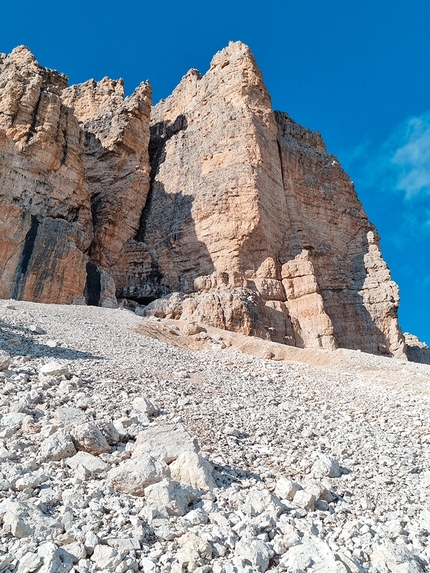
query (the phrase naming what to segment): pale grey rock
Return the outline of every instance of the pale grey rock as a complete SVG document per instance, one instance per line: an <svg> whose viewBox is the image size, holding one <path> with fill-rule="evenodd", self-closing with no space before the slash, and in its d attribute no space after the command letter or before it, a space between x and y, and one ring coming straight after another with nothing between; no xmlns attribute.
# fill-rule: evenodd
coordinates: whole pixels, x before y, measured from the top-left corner
<svg viewBox="0 0 430 573"><path fill-rule="evenodd" d="M66 555L62 561L59 548L52 542L46 542L38 547L38 554L41 558L43 563L41 567L38 571L38 573L58 573L70 570L73 564L73 559L68 560Z"/></svg>
<svg viewBox="0 0 430 573"><path fill-rule="evenodd" d="M204 538L193 532L189 532L178 538L177 542L180 548L176 555L176 558L181 566L186 568L188 570L195 570L201 559L210 559L212 556L213 549L210 543Z"/></svg>
<svg viewBox="0 0 430 573"><path fill-rule="evenodd" d="M124 538L123 536L118 538L112 538L108 540L108 545L120 552L127 552L127 553L131 551L140 550L141 546L139 540L131 537Z"/></svg>
<svg viewBox="0 0 430 573"><path fill-rule="evenodd" d="M70 432L77 449L87 452L94 455L98 455L102 453L108 453L112 450L106 439L100 430L96 425L89 422L72 427Z"/></svg>
<svg viewBox="0 0 430 573"><path fill-rule="evenodd" d="M121 563L122 559L121 555L114 549L106 545L97 545L94 549L94 551L91 557L91 561L95 562L100 570L109 570L113 571Z"/></svg>
<svg viewBox="0 0 430 573"><path fill-rule="evenodd" d="M66 406L58 408L55 412L55 420L59 423L57 424L63 425L67 430L77 425L82 424L88 422L88 417L82 409L71 406Z"/></svg>
<svg viewBox="0 0 430 573"><path fill-rule="evenodd" d="M216 483L213 477L213 465L197 453L193 451L181 453L175 461L169 465L172 479L182 483L188 484L196 488L207 490L211 490L216 487Z"/></svg>
<svg viewBox="0 0 430 573"><path fill-rule="evenodd" d="M198 525L202 525L207 523L209 518L207 512L200 508L189 511L184 517L184 520L194 526Z"/></svg>
<svg viewBox="0 0 430 573"><path fill-rule="evenodd" d="M76 469L80 466L82 466L91 473L100 473L105 471L110 468L109 464L103 461L99 458L87 452L80 451L70 458L66 459L66 464L72 469Z"/></svg>
<svg viewBox="0 0 430 573"><path fill-rule="evenodd" d="M174 461L182 453L191 451L195 452L199 451L198 441L184 425L180 423L166 423L153 424L138 434L134 449L132 454L132 458L137 458L148 453L154 457L162 459L168 464Z"/></svg>
<svg viewBox="0 0 430 573"><path fill-rule="evenodd" d="M37 553L33 552L26 552L19 560L17 573L32 573L38 569L42 563L42 558Z"/></svg>
<svg viewBox="0 0 430 573"><path fill-rule="evenodd" d="M303 482L303 488L308 492L314 495L317 502L321 500L329 503L333 501L334 499L330 489L329 484L325 485L320 481L313 479L309 479Z"/></svg>
<svg viewBox="0 0 430 573"><path fill-rule="evenodd" d="M49 461L57 461L71 457L77 453L71 436L62 427L53 434L44 440L41 444L40 449L40 453L43 459Z"/></svg>
<svg viewBox="0 0 430 573"><path fill-rule="evenodd" d="M92 531L90 531L85 534L84 545L86 551L88 555L92 555L93 551L94 553L94 549L99 543L99 539L97 535Z"/></svg>
<svg viewBox="0 0 430 573"><path fill-rule="evenodd" d="M298 490L294 496L293 501L298 507L311 511L313 511L316 502L316 498L313 494L305 490Z"/></svg>
<svg viewBox="0 0 430 573"><path fill-rule="evenodd" d="M110 470L107 477L108 483L117 491L124 493L142 496L145 494L145 488L150 485L158 482L165 478L169 477L170 474L168 466L161 460L149 455L143 455L135 459L131 459Z"/></svg>
<svg viewBox="0 0 430 573"><path fill-rule="evenodd" d="M319 573L348 573L347 569L341 562L336 560L336 556L331 550L327 543L321 540L316 536L310 535L306 535L303 539L303 543L290 548L280 561L282 565L292 571L307 571L308 569Z"/></svg>
<svg viewBox="0 0 430 573"><path fill-rule="evenodd" d="M113 424L113 423L105 421L97 422L98 427L105 438L107 442L110 446L117 444L120 440L120 436L118 431Z"/></svg>
<svg viewBox="0 0 430 573"><path fill-rule="evenodd" d="M29 329L33 334L42 335L46 334L46 332L44 329L37 325L34 324L29 326Z"/></svg>
<svg viewBox="0 0 430 573"><path fill-rule="evenodd" d="M56 534L61 527L57 520L43 514L37 507L32 504L8 499L0 502L0 517L3 522L3 530L20 539L29 537L33 535L45 537L50 534Z"/></svg>
<svg viewBox="0 0 430 573"><path fill-rule="evenodd" d="M19 478L15 481L15 489L18 491L23 491L28 488L33 489L39 485L40 485L40 481L38 477L35 475L31 473L27 474L26 473L23 477Z"/></svg>
<svg viewBox="0 0 430 573"><path fill-rule="evenodd" d="M253 517L257 516L264 512L269 512L279 514L282 512L283 507L279 500L271 494L269 490L265 489L255 489L253 488L247 492L245 503L244 503L242 508L245 513Z"/></svg>
<svg viewBox="0 0 430 573"><path fill-rule="evenodd" d="M148 505L161 510L166 509L170 515L175 515L184 516L189 510L189 505L199 497L199 492L192 488L188 488L173 480L169 479L164 479L159 482L146 487L144 493L146 501Z"/></svg>
<svg viewBox="0 0 430 573"><path fill-rule="evenodd" d="M382 543L373 545L373 550L370 556L372 565L375 567L382 567L386 566L390 572L397 573L425 573L425 569L415 560L413 554L407 546L396 544L389 540L384 540Z"/></svg>
<svg viewBox="0 0 430 573"><path fill-rule="evenodd" d="M42 377L46 377L50 376L57 377L63 376L68 377L70 376L70 372L68 367L64 364L57 362L53 361L44 365L40 368L39 373Z"/></svg>
<svg viewBox="0 0 430 573"><path fill-rule="evenodd" d="M132 405L134 409L147 415L148 416L153 416L157 411L157 409L153 403L147 398L143 396L138 396L133 400Z"/></svg>
<svg viewBox="0 0 430 573"><path fill-rule="evenodd" d="M156 573L157 568L157 564L154 560L147 557L143 557L140 561L140 564L144 573ZM140 309L136 309L136 314L138 310L144 310L139 308Z"/></svg>
<svg viewBox="0 0 430 573"><path fill-rule="evenodd" d="M235 549L235 555L242 558L249 563L259 571L263 573L268 569L270 563L270 559L272 555L270 548L266 542L255 539L245 539L238 542Z"/></svg>
<svg viewBox="0 0 430 573"><path fill-rule="evenodd" d="M336 459L326 455L320 455L317 461L313 464L312 469L312 474L316 477L329 477L333 478L338 477L342 474L341 473L338 461Z"/></svg>
<svg viewBox="0 0 430 573"><path fill-rule="evenodd" d="M0 349L0 372L7 370L9 367L11 362L11 358L9 354L3 350Z"/></svg>
<svg viewBox="0 0 430 573"><path fill-rule="evenodd" d="M284 499L293 500L295 493L303 488L298 484L291 480L285 477L282 477L277 480L275 489L275 493L280 499Z"/></svg>

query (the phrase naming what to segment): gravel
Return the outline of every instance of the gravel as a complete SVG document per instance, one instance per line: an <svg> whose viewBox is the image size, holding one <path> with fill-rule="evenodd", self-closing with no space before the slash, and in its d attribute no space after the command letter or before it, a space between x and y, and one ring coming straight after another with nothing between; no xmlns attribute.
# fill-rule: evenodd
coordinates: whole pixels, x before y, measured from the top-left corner
<svg viewBox="0 0 430 573"><path fill-rule="evenodd" d="M429 571L430 558L430 367L348 350L334 351L332 360L320 366L308 364L309 351L303 352L303 362L265 359L231 350L223 341L223 332L205 334L207 346L199 351L189 350L203 331L186 334L175 328L176 346L138 333L145 324L152 331L169 327L165 320L141 317L127 310L0 301L0 572L145 572L250 573L254 571L408 573Z"/></svg>

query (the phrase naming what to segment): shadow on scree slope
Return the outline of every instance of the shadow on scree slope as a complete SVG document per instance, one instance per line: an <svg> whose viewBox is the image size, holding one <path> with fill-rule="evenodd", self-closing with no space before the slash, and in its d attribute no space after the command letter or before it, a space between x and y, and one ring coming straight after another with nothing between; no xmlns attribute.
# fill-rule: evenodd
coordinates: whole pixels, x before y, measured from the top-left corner
<svg viewBox="0 0 430 573"><path fill-rule="evenodd" d="M33 357L48 357L57 359L74 360L78 360L82 359L89 360L101 360L104 358L93 354L59 346L53 348L45 344L36 341L38 336L28 329L7 323L0 322L0 349L5 350L11 357L26 355Z"/></svg>

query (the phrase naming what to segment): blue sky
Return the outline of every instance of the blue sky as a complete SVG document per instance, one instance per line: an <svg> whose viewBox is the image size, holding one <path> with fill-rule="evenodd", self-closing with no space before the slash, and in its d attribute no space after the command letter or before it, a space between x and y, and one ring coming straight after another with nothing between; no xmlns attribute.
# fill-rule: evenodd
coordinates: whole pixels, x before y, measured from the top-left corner
<svg viewBox="0 0 430 573"><path fill-rule="evenodd" d="M321 132L329 151L337 156L354 181L359 196L370 218L379 229L383 254L401 291L400 323L404 331L412 332L430 344L430 107L430 2L426 0L360 0L305 0L227 1L209 2L165 0L159 3L133 0L126 2L76 0L72 3L23 0L19 3L4 2L1 11L0 51L8 52L19 44L28 45L42 65L65 72L73 83L110 76L114 78L123 77L129 94L141 80L151 80L155 102L168 95L190 67L206 72L213 54L232 40L241 40L251 47L261 68L275 108L288 112L299 123Z"/></svg>

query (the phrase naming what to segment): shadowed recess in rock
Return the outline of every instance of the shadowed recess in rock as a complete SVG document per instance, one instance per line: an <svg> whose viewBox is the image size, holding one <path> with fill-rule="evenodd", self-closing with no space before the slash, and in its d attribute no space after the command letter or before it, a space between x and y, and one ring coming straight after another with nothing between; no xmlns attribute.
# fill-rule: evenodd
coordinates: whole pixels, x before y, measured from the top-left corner
<svg viewBox="0 0 430 573"><path fill-rule="evenodd" d="M30 228L26 235L23 248L16 271L14 289L13 288L12 298L19 300L22 296L25 284L27 271L32 254L40 222L36 216L32 215Z"/></svg>
<svg viewBox="0 0 430 573"><path fill-rule="evenodd" d="M86 281L85 292L85 301L88 305L93 306L99 306L100 302L101 288L101 281L100 272L96 265L92 263L88 262L86 266L87 277Z"/></svg>

